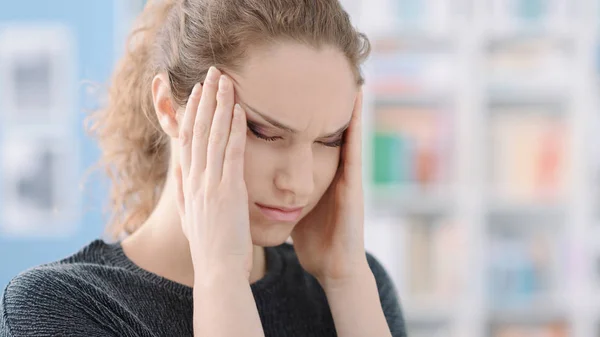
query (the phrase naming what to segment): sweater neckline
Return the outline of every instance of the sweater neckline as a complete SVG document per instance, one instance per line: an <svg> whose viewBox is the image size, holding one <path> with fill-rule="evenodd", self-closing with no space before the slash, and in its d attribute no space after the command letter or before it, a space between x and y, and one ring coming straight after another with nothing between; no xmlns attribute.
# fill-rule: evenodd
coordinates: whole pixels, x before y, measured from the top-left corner
<svg viewBox="0 0 600 337"><path fill-rule="evenodd" d="M102 246L100 254L105 263L128 270L157 285L169 291L185 297L193 297L193 288L177 282L168 279L144 269L140 267L127 257L119 241L112 243L108 243L102 240L98 240ZM252 293L268 291L276 285L281 280L285 270L285 262L278 246L274 247L265 247L266 265L266 271L264 277L257 281L251 284Z"/></svg>

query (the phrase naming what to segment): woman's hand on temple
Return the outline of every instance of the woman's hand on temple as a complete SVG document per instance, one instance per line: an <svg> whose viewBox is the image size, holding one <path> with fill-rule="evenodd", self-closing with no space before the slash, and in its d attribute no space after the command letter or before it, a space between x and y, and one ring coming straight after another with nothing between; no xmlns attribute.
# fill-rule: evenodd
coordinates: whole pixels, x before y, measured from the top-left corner
<svg viewBox="0 0 600 337"><path fill-rule="evenodd" d="M245 113L239 105L235 105L233 81L212 66L203 85L197 84L190 95L182 121L179 138L181 147L180 168L176 170L178 185L178 206L184 233L189 242L195 275L231 274L236 272L243 273L248 279L252 266L252 243L250 234L247 190L244 179L244 158L246 135L246 120Z"/></svg>
<svg viewBox="0 0 600 337"><path fill-rule="evenodd" d="M357 277L361 277L370 272L364 246L364 214L361 157L362 146L361 133L362 90L356 97L350 125L346 133L341 152L340 166L336 175L330 186L315 208L297 224L292 234L295 250L304 269L316 277L324 288L352 281Z"/></svg>

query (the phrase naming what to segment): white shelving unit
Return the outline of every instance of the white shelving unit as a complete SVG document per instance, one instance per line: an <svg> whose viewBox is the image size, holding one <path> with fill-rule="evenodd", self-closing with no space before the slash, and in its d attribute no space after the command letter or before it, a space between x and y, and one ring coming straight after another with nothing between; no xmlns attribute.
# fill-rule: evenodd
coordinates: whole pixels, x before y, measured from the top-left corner
<svg viewBox="0 0 600 337"><path fill-rule="evenodd" d="M444 54L452 60L454 74L443 88L413 92L381 93L373 83L377 73L377 49L365 69L367 81L364 120L365 181L373 182L374 166L369 160L374 156L372 138L379 106L445 106L453 118L451 179L444 187L425 192L417 184L367 185L367 249L376 255L388 269L398 287L409 327L417 327L413 336L453 336L458 337L509 336L495 333L493 329L499 326L544 326L548 323L564 322L566 332L554 334L523 330L510 336L557 336L590 337L600 336L600 298L597 293L600 258L597 200L598 152L596 138L599 112L597 55L600 44L600 6L597 1L587 0L549 2L557 6L546 19L534 24L512 18L509 11L502 10L506 4L517 6L518 0L424 1L428 5L449 10L449 16L437 11L421 30L409 26L399 27L394 21L400 6L412 1L349 1L353 18L375 44L383 40L401 43L405 51L428 50ZM508 108L539 106L564 122L566 138L566 179L564 194L549 201L496 196L490 185L490 125L495 114L504 114L498 107ZM499 245L496 235L520 235L532 231L547 231L552 237L550 244L558 258L552 291L529 296L520 304L503 305L503 298L497 299L491 284L497 282L491 272L496 255L491 251ZM459 237L452 249L445 252L459 275L456 289L445 296L415 296L411 289L409 231L411 217L436 219L443 216L460 228ZM540 83L517 77L500 78L514 90L492 90L489 84L493 79L489 69L492 51L514 45L536 45L544 43L565 50L566 70L560 64ZM556 62L549 53L547 62Z"/></svg>

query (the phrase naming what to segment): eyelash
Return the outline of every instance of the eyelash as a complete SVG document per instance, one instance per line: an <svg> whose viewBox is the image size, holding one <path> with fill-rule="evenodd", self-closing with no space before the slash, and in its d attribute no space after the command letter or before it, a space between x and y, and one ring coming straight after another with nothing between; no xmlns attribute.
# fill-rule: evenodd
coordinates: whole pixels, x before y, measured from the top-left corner
<svg viewBox="0 0 600 337"><path fill-rule="evenodd" d="M260 133L248 124L248 129L251 131L254 136L258 138L266 141L269 142L275 141L281 139L281 137L268 137ZM340 147L342 144L342 139L338 139L338 140L330 142L317 142L320 144L325 146L334 148L336 147Z"/></svg>
<svg viewBox="0 0 600 337"><path fill-rule="evenodd" d="M281 139L281 137L268 137L263 135L254 129L250 126L248 126L248 128L257 138L270 142L275 141Z"/></svg>
<svg viewBox="0 0 600 337"><path fill-rule="evenodd" d="M325 143L323 142L318 142L321 144L325 146L336 148L334 147L340 147L342 144L342 139L339 139L334 141Z"/></svg>

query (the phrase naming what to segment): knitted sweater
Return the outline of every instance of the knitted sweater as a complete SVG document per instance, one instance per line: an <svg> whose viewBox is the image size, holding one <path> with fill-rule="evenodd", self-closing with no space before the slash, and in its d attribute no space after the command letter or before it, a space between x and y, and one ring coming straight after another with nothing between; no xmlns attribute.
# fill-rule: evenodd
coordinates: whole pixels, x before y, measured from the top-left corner
<svg viewBox="0 0 600 337"><path fill-rule="evenodd" d="M193 336L193 292L191 288L161 277L138 267L125 255L120 244L96 240L68 258L25 271L13 279L5 290L0 303L0 337L43 336L122 337ZM336 331L325 293L315 278L302 269L292 245L286 243L279 246L266 248L267 274L251 286L266 337L306 336L336 336ZM383 310L393 337L406 337L404 322L396 291L389 276L381 265L372 255L367 253L368 262L375 277Z"/></svg>

